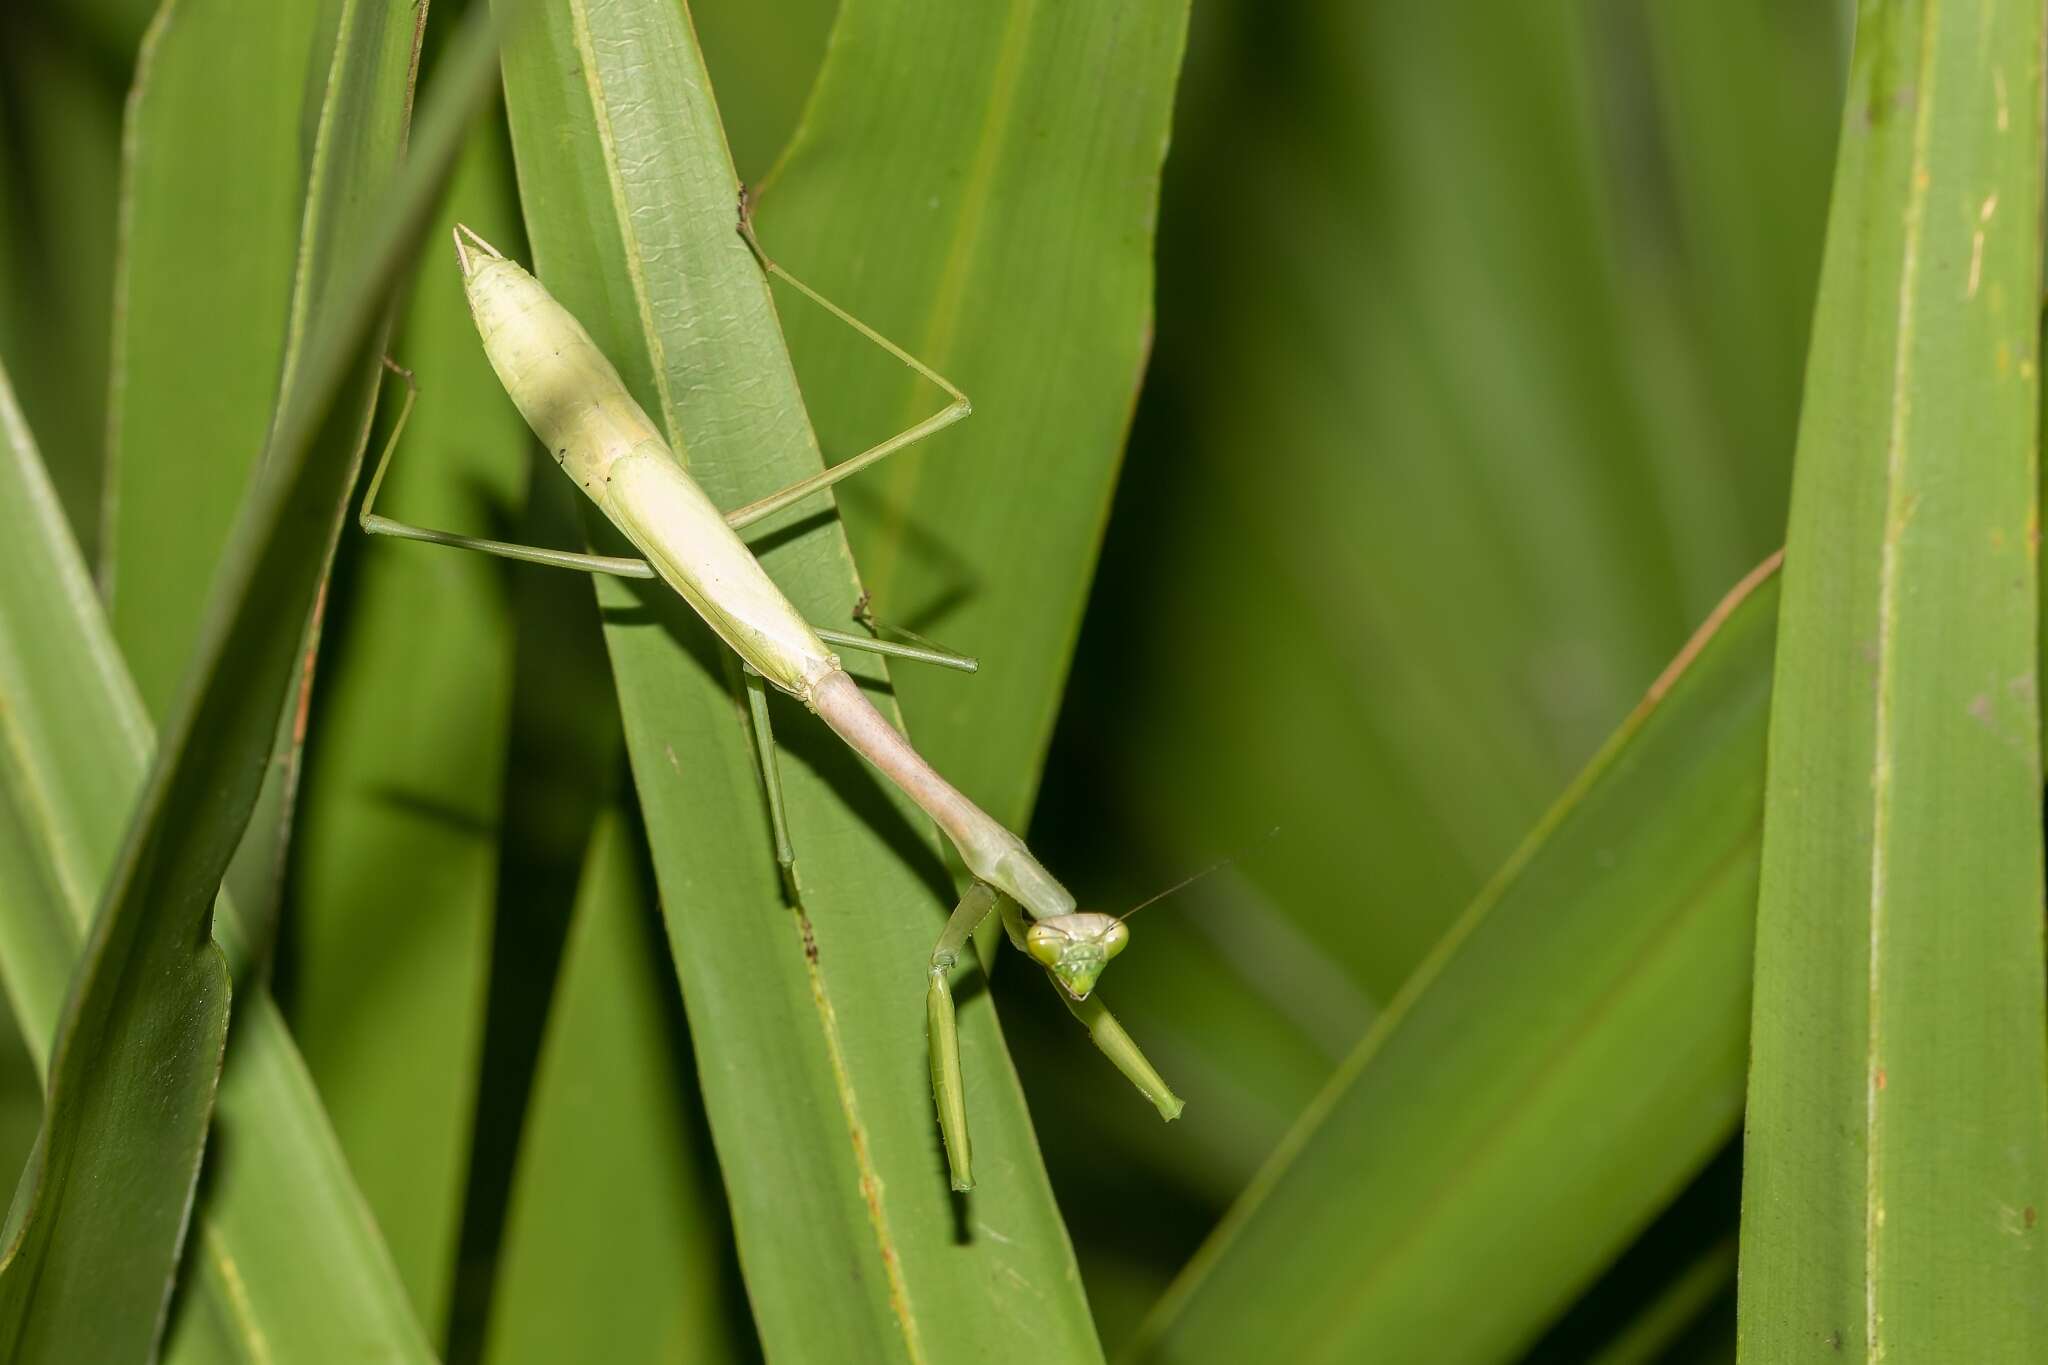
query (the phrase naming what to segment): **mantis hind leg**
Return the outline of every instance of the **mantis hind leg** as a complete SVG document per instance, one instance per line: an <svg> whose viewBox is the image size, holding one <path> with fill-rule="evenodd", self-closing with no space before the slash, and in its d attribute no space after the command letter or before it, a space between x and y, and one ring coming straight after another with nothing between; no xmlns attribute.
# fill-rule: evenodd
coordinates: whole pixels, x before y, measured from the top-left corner
<svg viewBox="0 0 2048 1365"><path fill-rule="evenodd" d="M728 524L738 530L809 497L970 415L973 406L965 394L947 378L782 268L764 251L753 230L751 201L743 189L740 199L738 229L766 273L782 280L919 375L943 390L952 400L945 408L903 431L814 475L727 514Z"/></svg>
<svg viewBox="0 0 2048 1365"><path fill-rule="evenodd" d="M864 591L854 608L853 617L866 631L864 635L814 626L814 631L826 642L841 647L927 663L967 673L978 672L979 664L975 658L952 651L914 632L880 623L870 609L868 596Z"/></svg>
<svg viewBox="0 0 2048 1365"><path fill-rule="evenodd" d="M418 395L418 385L411 371L385 356L383 365L405 384L406 394L391 434L381 450L359 512L358 523L366 533L475 551L521 562L626 578L653 579L659 576L648 562L640 558L602 555L500 541L402 522L375 512L375 504ZM824 641L839 647L919 662L970 673L978 670L976 659L946 650L907 632L889 631L901 639L882 638L884 629L873 626L871 618L860 618L871 626L867 635L818 627L817 632Z"/></svg>
<svg viewBox="0 0 2048 1365"><path fill-rule="evenodd" d="M873 610L871 594L864 589L854 606L852 614L855 621L867 632L870 639L917 648L946 659L960 659L975 665L975 660L957 654L916 631L881 620ZM973 667L961 671L975 671Z"/></svg>

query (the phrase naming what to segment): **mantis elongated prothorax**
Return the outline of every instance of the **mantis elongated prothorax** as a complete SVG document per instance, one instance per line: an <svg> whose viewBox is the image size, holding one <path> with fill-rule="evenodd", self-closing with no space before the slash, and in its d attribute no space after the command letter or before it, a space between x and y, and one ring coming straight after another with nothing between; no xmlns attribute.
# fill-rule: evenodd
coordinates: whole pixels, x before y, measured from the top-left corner
<svg viewBox="0 0 2048 1365"><path fill-rule="evenodd" d="M722 514L684 468L585 329L534 277L464 227L456 229L456 247L471 310L490 362L512 400L555 459L644 557L644 561L509 546L393 522L370 511L392 451L387 447L366 498L361 521L367 530L600 572L659 578L678 592L757 677L794 696L907 793L953 842L974 882L949 921L929 964L928 1011L935 1095L956 1189L973 1183L949 975L979 924L999 905L1011 940L1047 970L1107 1055L1171 1119L1181 1104L1092 992L1105 966L1129 941L1126 926L1114 916L1077 911L1075 900L1016 837L945 780L872 705L826 642L969 666L939 653L816 629L797 612L738 533L739 528L799 500L968 412L965 397L933 372L794 280L790 283L955 395L954 407L880 446L738 512ZM785 881L795 887L764 700L756 696L753 712ZM790 279L762 255L767 270Z"/></svg>

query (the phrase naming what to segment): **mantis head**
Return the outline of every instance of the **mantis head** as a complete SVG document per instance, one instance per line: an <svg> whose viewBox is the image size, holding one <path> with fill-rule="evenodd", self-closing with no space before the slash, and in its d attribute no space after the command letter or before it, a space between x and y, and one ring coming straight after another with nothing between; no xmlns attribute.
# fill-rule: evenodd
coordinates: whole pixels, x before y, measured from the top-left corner
<svg viewBox="0 0 2048 1365"><path fill-rule="evenodd" d="M1027 929L1025 951L1052 974L1066 993L1076 1002L1087 1000L1108 961L1119 953L1129 941L1129 931L1120 918L1097 912L1083 912L1056 916L1036 921Z"/></svg>

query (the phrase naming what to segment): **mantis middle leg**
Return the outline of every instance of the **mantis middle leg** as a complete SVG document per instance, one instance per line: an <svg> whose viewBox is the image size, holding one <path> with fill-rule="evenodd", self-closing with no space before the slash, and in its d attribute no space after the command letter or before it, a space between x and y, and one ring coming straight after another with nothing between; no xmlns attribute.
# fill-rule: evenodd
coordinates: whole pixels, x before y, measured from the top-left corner
<svg viewBox="0 0 2048 1365"><path fill-rule="evenodd" d="M792 904L801 901L794 852L790 837L768 704L768 684L759 672L743 663L742 667L747 694L758 770L762 779L770 813L776 856L785 893Z"/></svg>

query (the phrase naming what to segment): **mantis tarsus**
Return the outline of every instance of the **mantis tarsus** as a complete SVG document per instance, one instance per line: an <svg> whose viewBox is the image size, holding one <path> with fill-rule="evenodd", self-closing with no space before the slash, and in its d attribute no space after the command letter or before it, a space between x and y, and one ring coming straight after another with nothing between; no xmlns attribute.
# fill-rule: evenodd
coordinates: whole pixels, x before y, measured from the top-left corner
<svg viewBox="0 0 2048 1365"><path fill-rule="evenodd" d="M805 499L968 415L968 398L945 378L781 269L759 246L743 199L738 226L759 264L946 392L953 401L938 413L859 454L733 512L720 512L689 475L583 327L534 277L464 226L455 230L455 248L470 306L490 362L512 400L558 463L645 558L614 557L510 544L405 524L374 513L374 503L416 392L409 373L391 365L407 382L406 406L371 478L359 519L363 530L587 572L660 579L676 590L743 661L756 748L786 891L799 896L766 701L769 684L791 694L906 792L948 836L974 879L947 922L928 964L927 1009L933 1091L954 1189L972 1189L972 1165L950 976L980 925L998 908L1011 943L1043 967L1100 1049L1170 1121L1183 1106L1093 991L1103 968L1128 942L1128 929L1117 916L1078 910L1075 899L1011 833L946 781L870 703L830 649L833 645L973 671L974 661L935 648L819 628L802 619L738 534L740 529Z"/></svg>

